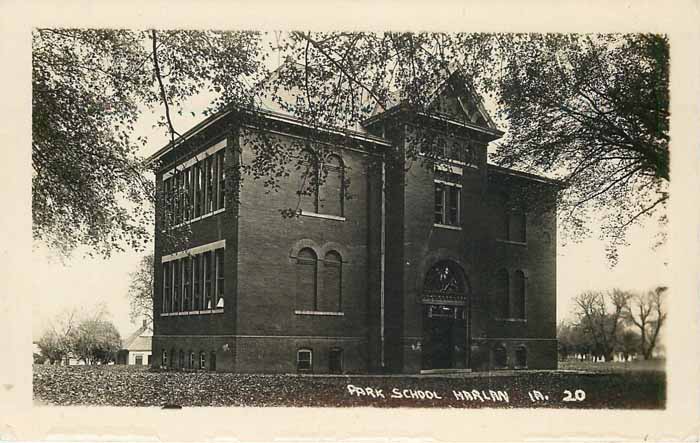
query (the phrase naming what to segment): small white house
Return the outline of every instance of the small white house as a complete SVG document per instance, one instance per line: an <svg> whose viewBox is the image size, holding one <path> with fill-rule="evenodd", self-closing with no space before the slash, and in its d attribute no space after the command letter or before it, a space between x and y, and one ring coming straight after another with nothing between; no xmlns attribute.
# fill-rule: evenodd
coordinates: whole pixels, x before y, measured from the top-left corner
<svg viewBox="0 0 700 443"><path fill-rule="evenodd" d="M124 341L122 347L117 356L117 364L134 365L150 365L152 352L152 331L150 330L148 322L144 319L142 326Z"/></svg>

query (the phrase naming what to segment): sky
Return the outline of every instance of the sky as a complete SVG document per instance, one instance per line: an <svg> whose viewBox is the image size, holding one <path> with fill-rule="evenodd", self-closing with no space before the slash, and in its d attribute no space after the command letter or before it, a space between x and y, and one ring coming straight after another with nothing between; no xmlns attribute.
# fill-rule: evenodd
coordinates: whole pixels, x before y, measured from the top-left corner
<svg viewBox="0 0 700 443"><path fill-rule="evenodd" d="M66 308L73 307L89 310L99 304L105 304L109 313L109 317L123 337L130 335L142 322L138 318L133 324L129 317L129 305L128 290L131 273L137 269L140 260L145 253L127 252L113 254L110 258L86 257L83 250L76 251L70 259L61 259L41 245L35 245L33 256L34 279L32 283L39 302L32 305L32 338L37 339L49 323ZM657 225L651 221L645 225L632 228L628 239L631 246L621 248L618 264L612 268L605 255L605 243L598 239L598 233L594 230L590 237L578 242L565 241L562 233L558 232L557 265L557 321L570 317L573 307L573 298L582 291L618 288L637 291L645 291L660 285L669 285L668 250L666 246L656 249L652 249L657 231ZM152 128L159 116L146 112L136 127L135 134L148 137L149 143L141 154L145 156L151 155L168 142L168 137L161 128ZM210 103L212 97L204 94L192 98L187 106L187 110L180 115L173 113L173 123L177 131L182 133L203 119L202 112ZM277 63L278 57L268 58L269 63ZM486 102L487 109L493 107ZM189 111L195 112L194 118Z"/></svg>

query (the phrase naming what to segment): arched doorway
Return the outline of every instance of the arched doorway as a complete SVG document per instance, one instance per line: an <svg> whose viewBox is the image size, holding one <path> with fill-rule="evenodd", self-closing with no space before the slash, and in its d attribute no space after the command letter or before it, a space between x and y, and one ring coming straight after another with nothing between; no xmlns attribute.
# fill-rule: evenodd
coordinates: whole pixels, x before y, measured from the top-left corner
<svg viewBox="0 0 700 443"><path fill-rule="evenodd" d="M423 288L422 300L424 312L423 325L423 338L422 365L423 369L440 369L465 368L467 363L467 307L468 285L462 268L455 262L448 260L436 262L426 273Z"/></svg>

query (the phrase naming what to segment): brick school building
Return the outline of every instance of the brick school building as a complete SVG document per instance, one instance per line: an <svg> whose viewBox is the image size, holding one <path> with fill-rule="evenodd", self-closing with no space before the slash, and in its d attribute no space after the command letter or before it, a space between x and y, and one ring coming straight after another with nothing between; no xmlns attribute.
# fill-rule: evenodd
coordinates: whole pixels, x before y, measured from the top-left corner
<svg viewBox="0 0 700 443"><path fill-rule="evenodd" d="M559 185L552 180L488 164L487 145L503 135L459 75L453 75L435 94L436 114L419 115L400 102L376 113L354 129L311 128L273 104L253 110L230 108L210 117L152 156L156 170L156 188L163 206L156 218L153 366L251 373L409 373L472 370L557 368L556 313L556 218L553 212L530 209L514 196L535 192L543 199L554 201ZM278 191L240 172L253 160L261 138L283 150L311 140L323 149L302 150L294 161L305 166L282 178ZM438 133L438 150L445 154L426 167L420 153L429 151L415 135L425 128ZM186 232L178 242L170 232ZM312 184L301 196L300 183ZM282 215L287 208L295 209L292 217Z"/></svg>

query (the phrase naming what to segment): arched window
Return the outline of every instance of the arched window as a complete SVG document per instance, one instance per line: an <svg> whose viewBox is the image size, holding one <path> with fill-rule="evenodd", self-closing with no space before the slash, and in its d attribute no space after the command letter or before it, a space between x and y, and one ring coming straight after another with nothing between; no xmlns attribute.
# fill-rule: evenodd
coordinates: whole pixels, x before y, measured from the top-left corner
<svg viewBox="0 0 700 443"><path fill-rule="evenodd" d="M427 294L440 294L465 295L467 289L464 276L460 267L451 261L441 261L429 269L426 275L424 286L424 292Z"/></svg>
<svg viewBox="0 0 700 443"><path fill-rule="evenodd" d="M194 369L195 367L195 355L194 351L190 351L189 354L189 358L188 365L187 365L189 369Z"/></svg>
<svg viewBox="0 0 700 443"><path fill-rule="evenodd" d="M300 198L300 209L304 211L315 213L319 213L319 163L316 154L309 150L302 151L299 166L301 170L301 179L298 191Z"/></svg>
<svg viewBox="0 0 700 443"><path fill-rule="evenodd" d="M181 369L185 368L185 354L183 350L180 350L179 353L179 368Z"/></svg>
<svg viewBox="0 0 700 443"><path fill-rule="evenodd" d="M509 318L511 313L510 308L510 285L508 271L505 269L501 269L496 275L496 280L495 284L496 288L495 295L494 312L494 316L500 318Z"/></svg>
<svg viewBox="0 0 700 443"><path fill-rule="evenodd" d="M522 319L526 318L526 281L525 274L520 269L514 273L511 309L511 318Z"/></svg>
<svg viewBox="0 0 700 443"><path fill-rule="evenodd" d="M344 194L344 167L342 159L336 155L330 155L322 165L321 176L320 182L321 182L319 197L319 212L325 214L343 216Z"/></svg>
<svg viewBox="0 0 700 443"><path fill-rule="evenodd" d="M308 372L312 371L313 367L313 353L311 349L306 348L302 348L297 351L297 370L301 372Z"/></svg>
<svg viewBox="0 0 700 443"><path fill-rule="evenodd" d="M515 351L515 366L518 368L527 368L527 350L525 346L521 344Z"/></svg>
<svg viewBox="0 0 700 443"><path fill-rule="evenodd" d="M498 369L499 368L507 368L507 349L502 345L500 344L495 347L493 351L493 355L494 367Z"/></svg>
<svg viewBox="0 0 700 443"><path fill-rule="evenodd" d="M323 311L340 312L342 309L341 303L342 299L342 262L341 257L337 251L329 251L324 258L323 271L323 295L320 302L319 310Z"/></svg>
<svg viewBox="0 0 700 443"><path fill-rule="evenodd" d="M309 248L305 248L298 252L296 270L296 309L314 311L317 309L317 287L316 283L317 267L317 257L315 252Z"/></svg>
<svg viewBox="0 0 700 443"><path fill-rule="evenodd" d="M203 369L202 370L206 369L206 353L202 351L200 351L199 356L199 369Z"/></svg>

